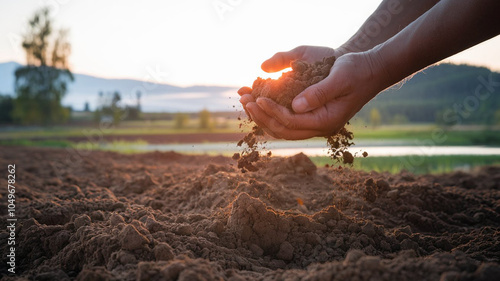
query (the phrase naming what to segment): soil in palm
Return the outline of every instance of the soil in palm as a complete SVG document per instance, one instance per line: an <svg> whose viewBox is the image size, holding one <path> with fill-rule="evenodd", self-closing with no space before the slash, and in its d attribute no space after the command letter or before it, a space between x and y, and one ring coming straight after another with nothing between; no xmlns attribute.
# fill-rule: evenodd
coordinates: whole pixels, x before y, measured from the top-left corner
<svg viewBox="0 0 500 281"><path fill-rule="evenodd" d="M278 79L267 79L257 78L253 83L251 95L255 100L260 97L264 97L269 98L293 112L292 102L295 97L310 86L319 82L328 76L336 58L333 56L322 59L324 60L311 63L299 60L293 61L291 64L292 71L286 72ZM259 152L260 137L264 135L264 131L259 126L254 126L251 132L238 142L238 146L244 146L242 153L238 153L233 156L233 159L238 160L238 166L243 172L250 171L256 171L258 167L257 163L263 158ZM353 133L344 126L337 134L326 136L329 156L337 162L347 164L352 164L354 160L354 155L349 151L349 147L353 144ZM368 153L364 152L362 156L366 157Z"/></svg>

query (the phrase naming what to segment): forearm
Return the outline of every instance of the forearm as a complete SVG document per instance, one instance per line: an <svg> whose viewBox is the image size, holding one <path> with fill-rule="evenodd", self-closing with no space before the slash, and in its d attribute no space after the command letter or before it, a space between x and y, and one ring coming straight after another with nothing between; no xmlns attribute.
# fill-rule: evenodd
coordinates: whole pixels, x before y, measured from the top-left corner
<svg viewBox="0 0 500 281"><path fill-rule="evenodd" d="M386 88L419 70L479 43L500 34L500 18L498 14L500 10L500 0L476 0L472 1L454 0L441 0L439 3L391 39L369 51L370 55L381 67L375 75L383 75L383 83Z"/></svg>
<svg viewBox="0 0 500 281"><path fill-rule="evenodd" d="M384 0L373 13L364 23L360 28L348 41L338 48L340 52L345 53L366 51L379 44L384 42L396 34L436 4L440 0Z"/></svg>

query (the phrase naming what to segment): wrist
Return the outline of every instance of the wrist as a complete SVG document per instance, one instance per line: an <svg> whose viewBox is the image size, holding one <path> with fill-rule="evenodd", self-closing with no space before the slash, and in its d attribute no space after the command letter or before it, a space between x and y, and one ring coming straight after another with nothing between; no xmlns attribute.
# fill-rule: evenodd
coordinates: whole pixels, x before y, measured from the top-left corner
<svg viewBox="0 0 500 281"><path fill-rule="evenodd" d="M400 80L396 80L393 76L389 66L391 62L391 58L386 57L382 51L380 45L362 53L369 67L370 71L370 77L375 83L374 87L376 88L378 92L382 91L388 88Z"/></svg>

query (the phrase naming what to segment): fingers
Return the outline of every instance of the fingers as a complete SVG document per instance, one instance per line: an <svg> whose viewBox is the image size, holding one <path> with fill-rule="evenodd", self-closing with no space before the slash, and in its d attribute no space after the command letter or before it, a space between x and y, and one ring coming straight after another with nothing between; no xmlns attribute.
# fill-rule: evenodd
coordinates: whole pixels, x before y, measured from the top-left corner
<svg viewBox="0 0 500 281"><path fill-rule="evenodd" d="M286 116L290 115L294 117L291 120L300 121L300 126L307 126L306 122L301 122L305 119L298 118L292 114L288 109L275 103L271 100L267 98L259 98L259 104L257 104L251 95L245 94L240 99L240 101L243 105L247 115L269 135L275 138L292 140L305 139L320 135L320 132L315 130L297 130L292 126L293 122L288 122ZM318 122L310 122L311 118L307 118L309 124L318 124ZM273 114L274 110L280 110L280 114ZM281 119L276 120L275 116L277 116Z"/></svg>
<svg viewBox="0 0 500 281"><path fill-rule="evenodd" d="M248 116L251 121L252 119L252 118L249 112L246 107L247 104L251 102L255 102L251 94L243 94L240 99L240 103L242 104L243 108L244 109L247 116ZM248 88L247 86L246 88ZM239 90L238 92L240 92Z"/></svg>
<svg viewBox="0 0 500 281"><path fill-rule="evenodd" d="M322 136L330 134L338 130L337 126L332 127L324 125L328 123L329 118L334 117L329 115L326 108L321 108L314 111L301 114L297 114L267 98L258 98L256 102L251 95L244 95L241 99L245 109L251 120L261 127L265 132L275 138L292 140L305 139L318 136ZM343 114L342 109L345 105L343 102L340 102L338 107L332 104L334 113Z"/></svg>
<svg viewBox="0 0 500 281"><path fill-rule="evenodd" d="M318 120L321 115L319 112L309 112L302 114L296 114L292 112L287 108L280 105L268 98L258 98L256 102L259 106L263 110L270 116L275 119L281 124L287 128L294 130L319 130L325 126L321 120Z"/></svg>
<svg viewBox="0 0 500 281"><path fill-rule="evenodd" d="M245 107L249 102L255 102L254 98L249 94L244 94L246 95L242 95L240 99L240 103Z"/></svg>
<svg viewBox="0 0 500 281"><path fill-rule="evenodd" d="M301 49L302 51L301 47L297 47L287 52L279 52L274 55L269 59L263 62L261 66L262 70L266 71L267 72L276 72L284 69L290 67L290 62L297 59L301 58L302 54Z"/></svg>
<svg viewBox="0 0 500 281"><path fill-rule="evenodd" d="M290 128L282 124L277 120L268 114L268 110L263 110L256 102L252 102L247 104L247 108L251 115L253 120L260 126L269 134L275 138L291 140L296 140L305 139L322 135L320 131L316 130L312 130L306 129L303 130Z"/></svg>
<svg viewBox="0 0 500 281"><path fill-rule="evenodd" d="M246 94L251 94L252 90L250 87L244 87L240 88L237 92L240 96L242 96Z"/></svg>
<svg viewBox="0 0 500 281"><path fill-rule="evenodd" d="M267 125L260 120L266 120L270 118L265 112L264 113L255 102L250 102L246 104L246 109L249 114L251 120L252 120L260 127L269 135L275 138L280 138L271 130L266 126Z"/></svg>
<svg viewBox="0 0 500 281"><path fill-rule="evenodd" d="M330 102L326 105L309 112L297 114L267 98L258 98L256 102L265 113L290 131L314 131L317 136L324 136L336 134L342 127L352 116L349 116L350 101L348 99L342 98L335 100L335 102ZM283 138L287 137L281 136Z"/></svg>
<svg viewBox="0 0 500 281"><path fill-rule="evenodd" d="M306 89L293 100L292 105L293 110L297 113L305 113L320 107L324 105L328 102L344 95L348 92L347 77L340 71L335 71L335 65L331 71L328 77L327 77L318 83L311 86Z"/></svg>

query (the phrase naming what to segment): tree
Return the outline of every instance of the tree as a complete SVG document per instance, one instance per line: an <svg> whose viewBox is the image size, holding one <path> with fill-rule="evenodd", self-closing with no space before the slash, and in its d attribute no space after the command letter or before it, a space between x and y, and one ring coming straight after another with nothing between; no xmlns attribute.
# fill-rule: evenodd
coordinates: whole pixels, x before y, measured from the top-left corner
<svg viewBox="0 0 500 281"><path fill-rule="evenodd" d="M13 101L12 97L8 96L0 95L0 124L9 124L13 122L12 116L13 106Z"/></svg>
<svg viewBox="0 0 500 281"><path fill-rule="evenodd" d="M395 114L392 119L392 124L398 125L405 124L409 123L408 117L406 115L402 114Z"/></svg>
<svg viewBox="0 0 500 281"><path fill-rule="evenodd" d="M183 113L180 112L176 113L174 118L175 120L175 128L177 129L181 129L185 128L189 120L189 116L187 113Z"/></svg>
<svg viewBox="0 0 500 281"><path fill-rule="evenodd" d="M124 112L126 113L126 120L139 120L141 119L141 115L140 112L137 107L133 106L126 105Z"/></svg>
<svg viewBox="0 0 500 281"><path fill-rule="evenodd" d="M137 107L137 112L139 112L140 114L141 110L141 104L140 100L142 96L142 92L141 91L137 91L136 94L137 102L136 109Z"/></svg>
<svg viewBox="0 0 500 281"><path fill-rule="evenodd" d="M125 110L120 106L121 97L120 93L117 91L113 92L109 92L105 94L103 92L99 92L99 103L94 115L95 117L95 121L98 122L104 121L111 122L115 125L119 125L119 124L125 117Z"/></svg>
<svg viewBox="0 0 500 281"><path fill-rule="evenodd" d="M67 92L67 84L75 79L74 78L67 65L71 48L70 44L67 40L67 31L63 30L59 31L57 37L50 37L53 33L52 20L49 15L50 12L48 8L43 8L35 13L32 19L29 20L29 30L23 39L22 46L26 53L27 65L17 68L15 72L15 83L16 99L14 105L13 117L23 124L37 124L48 125L65 121L69 118L69 109L65 108L61 105L61 101Z"/></svg>
<svg viewBox="0 0 500 281"><path fill-rule="evenodd" d="M494 114L494 124L496 125L500 125L500 109L498 110L496 110Z"/></svg>
<svg viewBox="0 0 500 281"><path fill-rule="evenodd" d="M370 112L370 123L373 127L377 127L380 126L381 122L381 115L379 110L375 108L373 108Z"/></svg>
<svg viewBox="0 0 500 281"><path fill-rule="evenodd" d="M142 96L142 92L141 91L137 91L136 94L136 106L131 105L127 105L125 108L125 112L127 113L126 118L126 120L140 120L141 118L141 104L140 100Z"/></svg>
<svg viewBox="0 0 500 281"><path fill-rule="evenodd" d="M115 91L113 95L111 106L111 114L113 118L113 124L117 125L120 123L121 119L121 117L123 113L119 105L120 100L121 102L121 97L119 92Z"/></svg>
<svg viewBox="0 0 500 281"><path fill-rule="evenodd" d="M200 125L200 129L212 129L211 114L207 109L203 109L199 114Z"/></svg>

